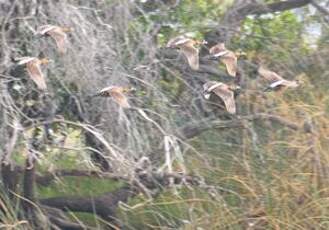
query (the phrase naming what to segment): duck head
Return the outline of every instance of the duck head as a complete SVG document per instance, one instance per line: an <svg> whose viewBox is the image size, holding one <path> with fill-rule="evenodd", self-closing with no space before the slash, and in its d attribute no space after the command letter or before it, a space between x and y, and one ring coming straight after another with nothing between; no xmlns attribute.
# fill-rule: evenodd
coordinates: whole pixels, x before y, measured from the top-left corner
<svg viewBox="0 0 329 230"><path fill-rule="evenodd" d="M52 61L48 58L44 57L40 59L39 59L41 64L48 64Z"/></svg>
<svg viewBox="0 0 329 230"><path fill-rule="evenodd" d="M64 26L65 27L61 27L63 32L72 32L74 29L72 27L68 27Z"/></svg>

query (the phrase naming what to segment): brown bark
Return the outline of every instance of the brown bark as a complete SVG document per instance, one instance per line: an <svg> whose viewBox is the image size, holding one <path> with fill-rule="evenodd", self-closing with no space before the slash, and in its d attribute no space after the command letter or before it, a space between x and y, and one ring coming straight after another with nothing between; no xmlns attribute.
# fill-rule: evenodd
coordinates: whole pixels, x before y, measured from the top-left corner
<svg viewBox="0 0 329 230"><path fill-rule="evenodd" d="M107 159L99 153L94 151L89 154L91 154L91 158L95 164L96 165L103 171L106 172L112 171L111 168L111 166ZM91 148L95 149L100 152L104 152L104 147L94 136L94 135L88 132L86 132L85 135L85 139L86 145L91 147Z"/></svg>
<svg viewBox="0 0 329 230"><path fill-rule="evenodd" d="M129 180L123 176L103 172L95 171L90 171L76 170L72 169L74 170L58 170L54 172L41 175L36 175L36 183L42 186L47 186L57 177L73 176L78 177L94 177L107 179L116 180Z"/></svg>
<svg viewBox="0 0 329 230"><path fill-rule="evenodd" d="M58 197L43 199L39 200L41 204L59 209L65 211L70 211L83 212L94 213L100 216L106 220L113 221L115 216L115 212L119 202L127 202L128 198L133 196L135 194L132 188L127 186L120 189L114 192L107 193L100 196L95 197Z"/></svg>
<svg viewBox="0 0 329 230"><path fill-rule="evenodd" d="M223 19L218 27L214 30L206 34L206 40L208 41L208 45L211 46L219 42L228 42L237 31L238 33L241 22L249 15L259 15L269 13L279 12L293 9L302 7L307 5L311 3L311 0L289 0L272 3L266 4L259 3L254 1L243 0L243 1L236 0L231 7L225 14L222 18Z"/></svg>
<svg viewBox="0 0 329 230"><path fill-rule="evenodd" d="M21 199L21 204L24 211L24 217L28 220L30 225L35 229L43 229L49 224L47 219L44 218L38 207L37 200L35 196L35 176L36 178L35 171L35 160L27 159L25 168L24 172L23 183L23 196Z"/></svg>
<svg viewBox="0 0 329 230"><path fill-rule="evenodd" d="M311 3L311 0L286 0L288 1L284 1L267 4L252 3L248 5L244 8L238 11L245 17L248 15L258 15L267 13L271 13L289 10L302 7L306 5Z"/></svg>
<svg viewBox="0 0 329 230"><path fill-rule="evenodd" d="M10 199L12 199L16 196L13 194L17 192L17 188L19 181L19 174L16 167L13 167L11 164L7 163L2 163L1 168L1 173L2 179L4 186L5 190L7 193Z"/></svg>
<svg viewBox="0 0 329 230"><path fill-rule="evenodd" d="M32 202L35 202L34 186L35 180L35 167L33 166L31 166L31 162L28 160L26 160L26 166L24 174L23 183L23 192L24 198L25 198Z"/></svg>
<svg viewBox="0 0 329 230"><path fill-rule="evenodd" d="M319 4L314 0L311 0L312 7L313 5L319 12L323 14L325 22L329 23L329 12L328 8L324 7Z"/></svg>
<svg viewBox="0 0 329 230"><path fill-rule="evenodd" d="M84 212L93 213L98 215L106 220L110 221L113 223L115 215L116 210L118 206L119 202L127 202L128 198L135 196L140 188L136 183L132 182L134 185L122 187L116 191L103 194L99 196L85 197L56 197L39 200L41 204L46 206L66 211ZM198 186L202 184L199 178L177 173L141 173L138 177L139 184L142 184L147 189L163 188L170 184L170 178L174 179L175 184L187 183L189 184ZM78 175L84 175L83 171Z"/></svg>

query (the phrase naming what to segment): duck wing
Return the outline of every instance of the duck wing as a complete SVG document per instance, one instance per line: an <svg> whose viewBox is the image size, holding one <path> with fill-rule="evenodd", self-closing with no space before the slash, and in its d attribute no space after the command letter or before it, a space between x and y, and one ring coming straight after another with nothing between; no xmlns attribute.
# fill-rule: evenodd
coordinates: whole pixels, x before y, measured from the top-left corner
<svg viewBox="0 0 329 230"><path fill-rule="evenodd" d="M198 70L199 68L199 53L198 49L192 46L183 46L182 45L181 50L186 58L190 66L193 70Z"/></svg>
<svg viewBox="0 0 329 230"><path fill-rule="evenodd" d="M66 51L67 36L65 32L61 31L61 29L59 28L58 28L48 31L49 36L51 36L55 41L58 49L60 53L64 54Z"/></svg>
<svg viewBox="0 0 329 230"><path fill-rule="evenodd" d="M237 72L237 57L234 53L229 51L229 52L225 54L220 58L221 62L225 64L227 71L230 76L235 77Z"/></svg>
<svg viewBox="0 0 329 230"><path fill-rule="evenodd" d="M121 107L126 108L130 108L130 105L129 105L127 97L122 93L120 92L115 91L111 91L110 94L112 97Z"/></svg>
<svg viewBox="0 0 329 230"><path fill-rule="evenodd" d="M47 88L47 87L46 83L45 78L41 70L40 64L37 59L26 63L27 71L32 80L35 82L38 88L38 89L42 90L46 90Z"/></svg>
<svg viewBox="0 0 329 230"><path fill-rule="evenodd" d="M261 66L258 70L259 75L261 76L272 83L273 83L284 80L281 76L274 72L270 70L266 69L262 67Z"/></svg>
<svg viewBox="0 0 329 230"><path fill-rule="evenodd" d="M232 114L235 114L236 112L236 108L234 96L234 92L229 89L226 85L221 85L212 90L214 93L222 99L228 112Z"/></svg>

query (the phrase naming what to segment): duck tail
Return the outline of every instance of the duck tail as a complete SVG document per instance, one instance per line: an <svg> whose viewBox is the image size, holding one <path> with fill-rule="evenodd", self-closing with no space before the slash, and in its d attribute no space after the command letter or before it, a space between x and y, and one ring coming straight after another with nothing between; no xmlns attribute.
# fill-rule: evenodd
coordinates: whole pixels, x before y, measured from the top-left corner
<svg viewBox="0 0 329 230"><path fill-rule="evenodd" d="M219 57L217 57L213 55L209 55L208 58L210 60L219 60Z"/></svg>
<svg viewBox="0 0 329 230"><path fill-rule="evenodd" d="M16 57L12 56L10 56L10 60L14 63L18 63L19 61Z"/></svg>
<svg viewBox="0 0 329 230"><path fill-rule="evenodd" d="M268 92L272 91L272 87L268 86L270 87L266 87L263 91L264 92Z"/></svg>
<svg viewBox="0 0 329 230"><path fill-rule="evenodd" d="M97 93L88 95L89 98L93 98L97 97L102 96L100 92Z"/></svg>

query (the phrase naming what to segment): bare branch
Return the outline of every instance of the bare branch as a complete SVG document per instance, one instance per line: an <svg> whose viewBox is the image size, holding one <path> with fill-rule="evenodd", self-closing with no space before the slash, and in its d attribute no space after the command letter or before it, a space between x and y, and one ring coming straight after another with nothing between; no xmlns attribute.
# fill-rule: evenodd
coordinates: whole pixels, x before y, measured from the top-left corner
<svg viewBox="0 0 329 230"><path fill-rule="evenodd" d="M311 3L311 0L286 0L288 1L284 1L267 4L268 5L263 6L259 4L254 6L255 7L253 11L251 8L252 4L247 12L249 11L250 12L246 15L251 14L257 14L272 13L276 12L289 10L302 7L306 5Z"/></svg>
<svg viewBox="0 0 329 230"><path fill-rule="evenodd" d="M219 42L224 42L229 41L234 34L238 31L241 23L248 15L259 15L269 13L279 12L293 9L305 6L311 3L311 0L289 0L266 4L259 3L254 1L242 1L236 0L231 7L225 14L219 26L213 31L209 32L206 36L206 38L210 46L215 44Z"/></svg>
<svg viewBox="0 0 329 230"><path fill-rule="evenodd" d="M96 171L90 171L76 170L72 169L74 170L58 170L54 172L41 175L37 175L36 180L37 183L43 186L47 186L48 185L57 177L73 176L78 177L94 177L107 179L116 180L124 180L128 181L129 179L128 177L124 177L124 176L111 173L108 173Z"/></svg>
<svg viewBox="0 0 329 230"><path fill-rule="evenodd" d="M110 219L114 217L116 208L117 208L119 202L126 202L128 198L135 194L131 188L127 187L124 187L114 192L107 193L97 197L57 197L44 199L40 200L41 204L56 208L65 211L69 211L67 210L73 211L94 213L100 216L105 219Z"/></svg>
<svg viewBox="0 0 329 230"><path fill-rule="evenodd" d="M326 8L317 3L315 0L311 0L311 2L312 6L313 6L320 12L324 15L327 22L329 22L329 19L327 18L329 15L329 10Z"/></svg>
<svg viewBox="0 0 329 230"><path fill-rule="evenodd" d="M243 118L250 121L255 120L269 120L272 122L274 122L284 126L292 130L296 131L300 129L301 127L301 125L297 124L287 120L286 119L276 115L268 114L264 113L261 113L257 114L246 116Z"/></svg>
<svg viewBox="0 0 329 230"><path fill-rule="evenodd" d="M178 131L178 136L179 136L183 139L190 139L201 134L203 132L208 130L217 129L239 128L244 128L242 121L243 120L233 120L225 121L209 119L205 119L196 123L194 122L183 127Z"/></svg>
<svg viewBox="0 0 329 230"><path fill-rule="evenodd" d="M12 126L13 131L9 142L8 142L6 147L6 151L3 157L2 161L6 164L8 164L9 163L11 159L11 155L14 150L15 146L17 143L18 137L21 130L21 128L18 120L16 119L14 119Z"/></svg>
<svg viewBox="0 0 329 230"><path fill-rule="evenodd" d="M269 120L284 126L292 130L297 131L300 127L300 125L287 120L279 116L263 113L259 113L261 114L256 114L244 116L240 117L236 119L222 121L222 120L207 119L185 125L185 126L179 129L178 134L182 139L190 139L201 134L202 132L214 129L218 129L239 128L246 128L244 121L265 120Z"/></svg>

